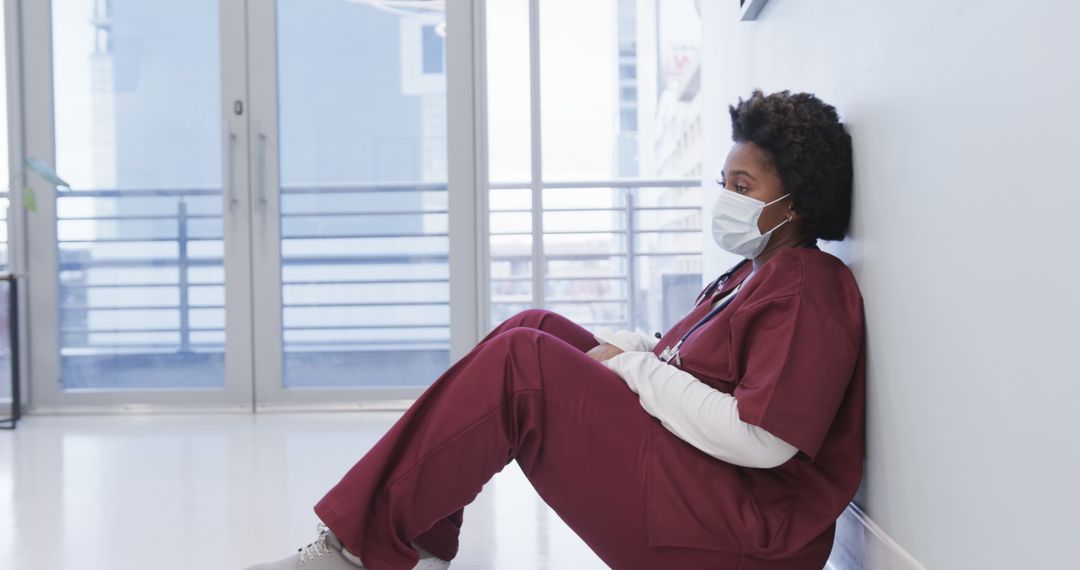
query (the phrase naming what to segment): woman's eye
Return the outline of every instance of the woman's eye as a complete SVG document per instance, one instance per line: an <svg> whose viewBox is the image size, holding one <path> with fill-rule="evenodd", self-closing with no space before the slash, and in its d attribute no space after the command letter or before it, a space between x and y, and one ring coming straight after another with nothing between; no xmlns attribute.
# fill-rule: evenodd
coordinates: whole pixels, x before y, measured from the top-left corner
<svg viewBox="0 0 1080 570"><path fill-rule="evenodd" d="M744 194L750 190L745 185L739 184L734 185L734 191L740 194ZM722 179L718 181L719 185L723 188L727 189L728 187L727 181Z"/></svg>

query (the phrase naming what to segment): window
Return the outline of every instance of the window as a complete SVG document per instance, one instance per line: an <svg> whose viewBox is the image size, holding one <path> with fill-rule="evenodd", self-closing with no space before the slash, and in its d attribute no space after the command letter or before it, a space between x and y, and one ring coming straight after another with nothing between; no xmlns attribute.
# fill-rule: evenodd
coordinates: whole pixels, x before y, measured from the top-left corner
<svg viewBox="0 0 1080 570"><path fill-rule="evenodd" d="M608 327L656 331L672 325L701 288L701 236L700 145L667 144L684 139L685 125L692 125L699 108L694 99L669 104L682 77L692 71L674 64L701 35L694 0L681 0L635 7L635 2L583 3L570 0L545 0L539 4L539 69L530 69L528 3L524 0L508 0L487 4L490 197L491 326L530 306L552 309L589 328ZM660 77L661 83L638 81L639 49L662 56L655 68L641 73ZM530 81L538 76L540 100L530 102ZM541 171L535 178L531 149L539 146ZM533 112L540 115L541 134L531 132ZM638 30L660 29L656 37L637 37Z"/></svg>
<svg viewBox="0 0 1080 570"><path fill-rule="evenodd" d="M35 405L139 405L255 407L259 409L306 404L338 406L415 397L447 367L451 344L474 336L476 327L450 323L450 312L475 315L478 299L450 299L449 242L462 229L449 223L451 205L466 201L448 192L448 92L467 85L446 80L447 69L474 74L475 58L445 51L446 20L472 12L467 3L419 2L397 3L320 0L145 2L113 0L48 0L27 31L23 60L45 69L24 79L28 150L55 156L54 168L72 187L45 191L42 215L26 216L30 250L44 261L31 265L35 333L33 382ZM469 165L475 152L472 129L460 129L457 141Z"/></svg>
<svg viewBox="0 0 1080 570"><path fill-rule="evenodd" d="M59 192L56 199L59 270L61 377L64 388L217 388L224 384L224 274L222 256L220 85L217 2L208 0L179 3L130 4L131 10L110 12L110 1L53 0L53 57L56 170L73 188Z"/></svg>
<svg viewBox="0 0 1080 570"><path fill-rule="evenodd" d="M423 58L423 62L422 66L424 74L442 74L444 69L444 40L437 32L436 25L425 25L422 29L422 40L423 46L422 50Z"/></svg>

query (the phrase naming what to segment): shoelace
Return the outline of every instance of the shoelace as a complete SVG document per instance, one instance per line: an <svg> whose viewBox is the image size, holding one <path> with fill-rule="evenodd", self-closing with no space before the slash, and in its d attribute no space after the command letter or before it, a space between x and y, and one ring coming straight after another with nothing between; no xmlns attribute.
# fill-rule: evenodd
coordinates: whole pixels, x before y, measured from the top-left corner
<svg viewBox="0 0 1080 570"><path fill-rule="evenodd" d="M315 541L299 549L300 555L299 562L303 564L334 553L334 550L326 544L327 537L329 530L325 524L319 523L317 526L318 537Z"/></svg>

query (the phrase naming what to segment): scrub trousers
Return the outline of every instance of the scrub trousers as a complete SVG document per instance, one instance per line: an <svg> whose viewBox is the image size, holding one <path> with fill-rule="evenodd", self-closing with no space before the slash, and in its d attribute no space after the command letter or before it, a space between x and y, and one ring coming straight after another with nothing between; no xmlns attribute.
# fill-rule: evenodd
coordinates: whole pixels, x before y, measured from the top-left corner
<svg viewBox="0 0 1080 570"><path fill-rule="evenodd" d="M645 518L646 441L650 423L655 422L620 377L584 353L598 344L590 332L556 313L529 309L507 320L436 380L367 454L363 456L315 507L316 514L370 570L411 569L419 558L410 541L447 561L456 556L464 507L475 499L485 483L514 459L540 496L603 561L615 569L647 569L739 568L739 553L669 547L649 547Z"/></svg>

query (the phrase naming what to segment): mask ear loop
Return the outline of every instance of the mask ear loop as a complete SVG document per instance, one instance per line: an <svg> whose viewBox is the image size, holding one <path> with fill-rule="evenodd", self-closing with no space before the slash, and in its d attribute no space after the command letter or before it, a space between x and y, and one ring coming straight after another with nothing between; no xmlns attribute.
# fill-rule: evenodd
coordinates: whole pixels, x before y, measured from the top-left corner
<svg viewBox="0 0 1080 570"><path fill-rule="evenodd" d="M789 216L779 224L764 234L762 235L771 234L788 222L792 221L790 213ZM790 192L764 205L762 209L778 202L790 196Z"/></svg>
<svg viewBox="0 0 1080 570"><path fill-rule="evenodd" d="M778 228L788 222L792 221L792 217L795 212L791 212L785 220L768 232L769 233L775 232ZM816 239L808 239L802 247L817 248ZM788 193L762 207L766 207L781 200L791 195Z"/></svg>
<svg viewBox="0 0 1080 570"><path fill-rule="evenodd" d="M790 221L790 219L785 219L779 224L767 232L766 231L767 236L768 234L772 234L774 232L782 226Z"/></svg>
<svg viewBox="0 0 1080 570"><path fill-rule="evenodd" d="M790 192L770 202L761 207L763 208L767 207L784 199L790 196Z"/></svg>

